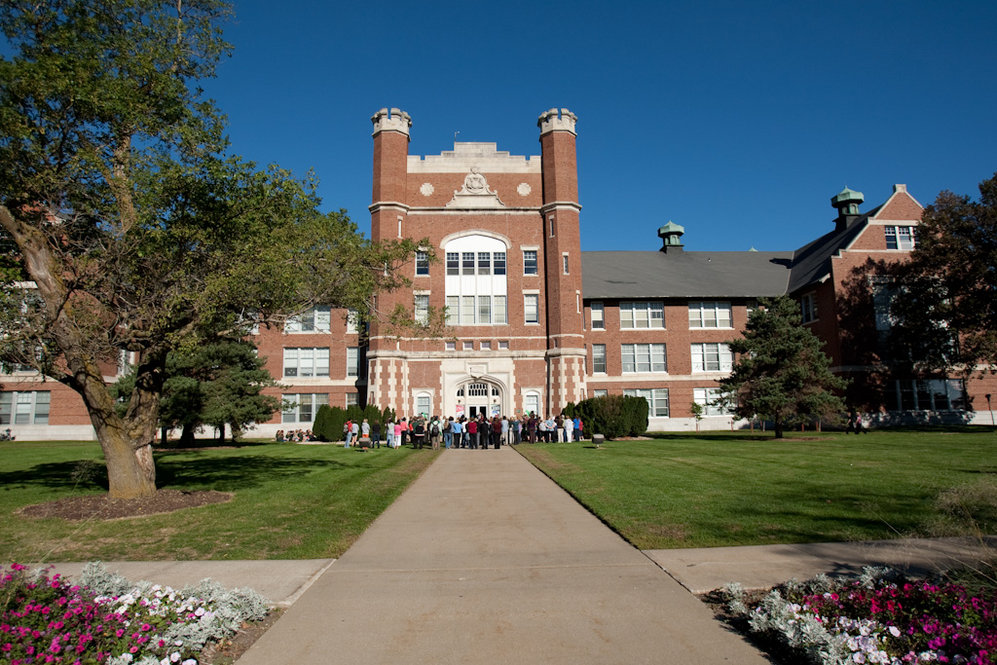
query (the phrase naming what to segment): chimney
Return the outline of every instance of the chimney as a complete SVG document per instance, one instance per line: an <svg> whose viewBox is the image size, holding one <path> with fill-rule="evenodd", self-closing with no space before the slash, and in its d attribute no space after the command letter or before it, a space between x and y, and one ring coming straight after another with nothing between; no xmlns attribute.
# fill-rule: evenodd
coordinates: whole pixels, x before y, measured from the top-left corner
<svg viewBox="0 0 997 665"><path fill-rule="evenodd" d="M838 216L835 220L835 231L841 231L846 228L849 223L859 216L859 206L864 200L864 195L860 192L850 190L847 186L840 192L831 199L831 205L838 210Z"/></svg>
<svg viewBox="0 0 997 665"><path fill-rule="evenodd" d="M661 251L665 253L671 252L676 253L682 252L684 248L681 242L681 237L684 233L684 227L678 225L670 220L667 224L659 228L658 235L662 240L662 246Z"/></svg>

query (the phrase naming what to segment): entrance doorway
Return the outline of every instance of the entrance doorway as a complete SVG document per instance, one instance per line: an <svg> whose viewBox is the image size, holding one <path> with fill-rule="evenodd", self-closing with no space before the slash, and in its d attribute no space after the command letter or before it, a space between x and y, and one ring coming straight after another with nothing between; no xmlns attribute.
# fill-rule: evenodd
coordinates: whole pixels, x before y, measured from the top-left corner
<svg viewBox="0 0 997 665"><path fill-rule="evenodd" d="M482 414L489 418L494 415L501 415L502 403L502 391L498 385L481 380L477 380L462 385L456 392L456 410L455 417L463 415L469 418L475 418Z"/></svg>

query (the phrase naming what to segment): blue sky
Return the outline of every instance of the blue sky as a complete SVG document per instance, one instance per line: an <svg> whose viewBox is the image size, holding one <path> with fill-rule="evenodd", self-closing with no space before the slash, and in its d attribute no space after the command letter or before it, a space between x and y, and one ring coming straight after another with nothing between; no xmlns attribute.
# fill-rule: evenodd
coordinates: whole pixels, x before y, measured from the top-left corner
<svg viewBox="0 0 997 665"><path fill-rule="evenodd" d="M495 1L491 2L239 0L225 34L235 51L205 88L229 117L233 152L263 164L275 162L302 175L314 169L326 209L346 208L362 230L369 230L372 149L370 116L381 107L400 107L414 117L409 154L437 154L459 141L489 141L514 154L539 154L537 114L551 107L567 107L578 115L578 154L583 249L657 249L656 228L671 220L686 227L685 247L698 250L790 250L833 228L829 199L846 185L866 194L865 210L886 200L894 183L904 183L922 204L930 203L942 188L976 196L978 183L997 171L997 4L993 0L944 2L683 2Z"/></svg>

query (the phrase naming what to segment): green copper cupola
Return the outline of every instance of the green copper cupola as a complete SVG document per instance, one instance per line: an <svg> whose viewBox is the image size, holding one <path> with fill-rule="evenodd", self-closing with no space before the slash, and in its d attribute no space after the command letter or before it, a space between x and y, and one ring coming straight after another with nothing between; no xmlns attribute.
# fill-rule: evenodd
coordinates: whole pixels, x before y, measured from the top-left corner
<svg viewBox="0 0 997 665"><path fill-rule="evenodd" d="M836 220L836 231L844 230L850 220L859 215L859 206L864 200L864 195L860 192L852 190L845 186L845 188L831 199L831 206L838 210L838 216Z"/></svg>
<svg viewBox="0 0 997 665"><path fill-rule="evenodd" d="M681 237L685 231L684 227L678 225L670 220L667 224L659 228L658 235L662 240L663 245L661 251L666 252L679 252L683 251L683 246L681 241Z"/></svg>

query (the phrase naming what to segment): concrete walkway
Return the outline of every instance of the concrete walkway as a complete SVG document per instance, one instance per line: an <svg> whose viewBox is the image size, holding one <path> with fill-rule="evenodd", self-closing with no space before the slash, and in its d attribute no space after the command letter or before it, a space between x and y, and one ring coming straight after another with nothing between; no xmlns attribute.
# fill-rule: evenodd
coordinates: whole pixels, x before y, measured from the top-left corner
<svg viewBox="0 0 997 665"><path fill-rule="evenodd" d="M751 647L713 619L711 611L647 557L622 540L510 448L498 450L446 452L332 565L238 661L238 665L295 665L308 662L364 664L447 664L542 663L556 665L664 663L707 665L718 663L760 664L768 662Z"/></svg>

